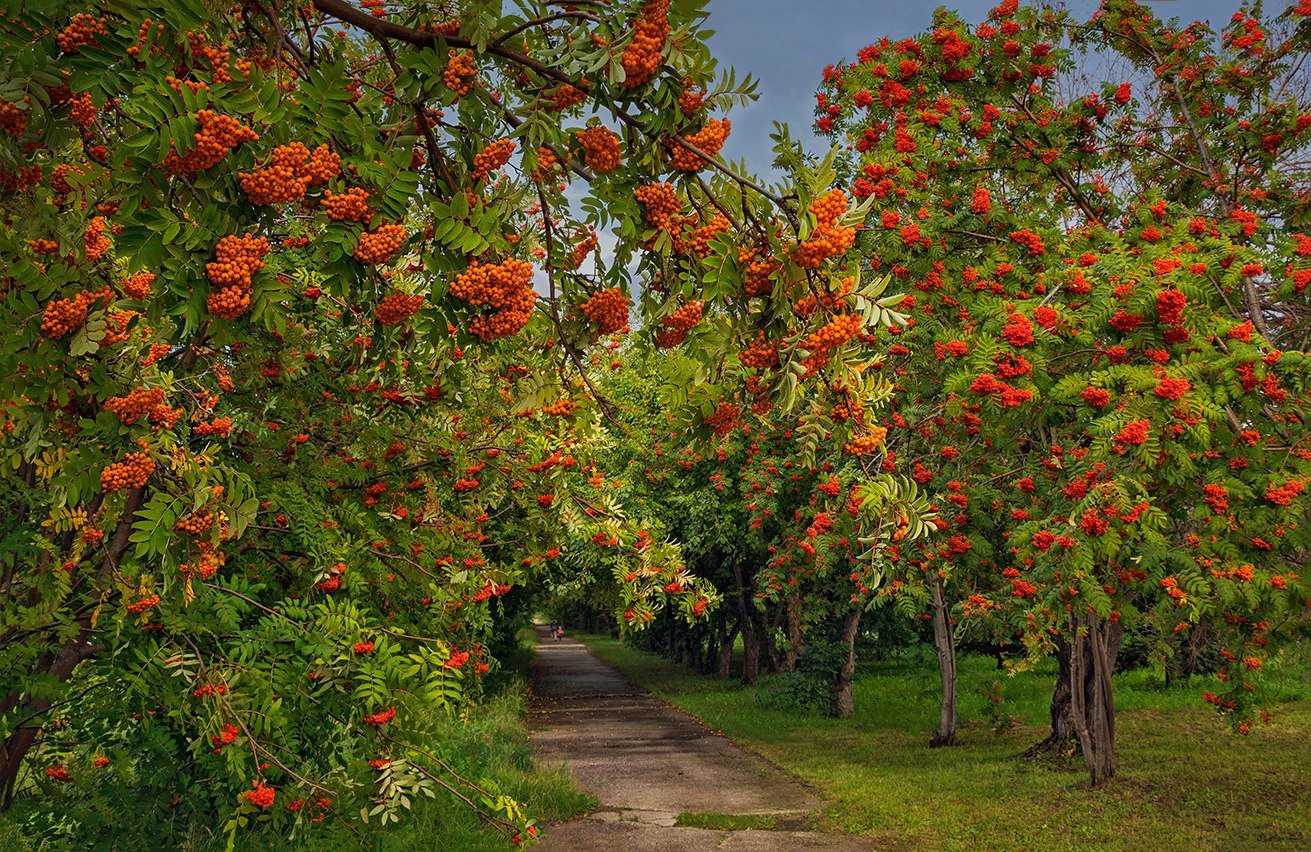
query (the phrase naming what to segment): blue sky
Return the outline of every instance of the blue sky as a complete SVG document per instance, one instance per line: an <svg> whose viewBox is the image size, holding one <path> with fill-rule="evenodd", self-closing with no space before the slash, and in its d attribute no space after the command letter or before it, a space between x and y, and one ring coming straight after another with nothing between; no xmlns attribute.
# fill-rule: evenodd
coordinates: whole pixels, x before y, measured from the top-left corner
<svg viewBox="0 0 1311 852"><path fill-rule="evenodd" d="M772 159L769 135L774 120L787 121L795 137L805 140L810 150L823 150L809 130L813 119L814 93L826 64L854 56L859 49L885 35L894 38L908 37L929 27L935 7L946 4L958 10L966 21L980 22L999 0L959 0L953 3L868 0L708 0L709 27L717 32L710 44L722 66L733 66L740 74L747 71L759 80L761 97L754 105L732 110L733 130L723 154L733 161L745 156L752 171L764 173ZM1239 6L1238 0L1174 0L1152 4L1160 17L1210 21L1217 30ZM1072 0L1066 5L1081 16L1088 17L1098 6L1097 0ZM1267 0L1269 9L1278 8L1281 0Z"/></svg>

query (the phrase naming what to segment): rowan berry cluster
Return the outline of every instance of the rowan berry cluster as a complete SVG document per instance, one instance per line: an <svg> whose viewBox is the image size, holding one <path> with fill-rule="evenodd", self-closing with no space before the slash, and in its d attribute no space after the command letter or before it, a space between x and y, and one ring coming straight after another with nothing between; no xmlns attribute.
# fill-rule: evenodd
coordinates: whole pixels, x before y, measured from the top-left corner
<svg viewBox="0 0 1311 852"><path fill-rule="evenodd" d="M668 22L669 0L650 0L642 8L634 24L632 40L621 55L621 64L626 76L618 85L622 88L635 88L649 82L661 66L661 54L670 29Z"/></svg>
<svg viewBox="0 0 1311 852"><path fill-rule="evenodd" d="M156 594L151 594L141 598L126 607L128 612L134 614L141 614L158 605L160 601L160 596Z"/></svg>
<svg viewBox="0 0 1311 852"><path fill-rule="evenodd" d="M163 406L165 398L164 391L160 388L145 389L141 388L132 391L125 396L111 397L105 401L103 408L117 415L123 423L130 425L151 414L152 410L158 406Z"/></svg>
<svg viewBox="0 0 1311 852"><path fill-rule="evenodd" d="M73 53L81 47L96 44L96 36L108 33L105 18L98 18L88 13L79 13L72 18L70 22L56 37L56 43L60 51L64 53Z"/></svg>
<svg viewBox="0 0 1311 852"><path fill-rule="evenodd" d="M697 229L694 233L692 241L688 247L693 254L700 258L706 258L710 253L710 243L717 235L727 230L731 224L727 217L717 211L708 223Z"/></svg>
<svg viewBox="0 0 1311 852"><path fill-rule="evenodd" d="M578 133L578 141L584 152L584 165L598 173L607 173L620 167L622 162L619 138L612 130L600 125L594 125Z"/></svg>
<svg viewBox="0 0 1311 852"><path fill-rule="evenodd" d="M774 288L773 274L781 267L781 263L770 257L756 257L753 250L739 253L739 258L741 262L749 261L742 275L744 290L748 298L771 295Z"/></svg>
<svg viewBox="0 0 1311 852"><path fill-rule="evenodd" d="M581 309L590 321L598 326L602 334L611 334L620 332L628 326L629 314L632 302L619 286L596 293L581 305Z"/></svg>
<svg viewBox="0 0 1311 852"><path fill-rule="evenodd" d="M531 175L532 181L541 183L549 179L559 163L559 159L553 150L544 146L537 149L536 154L537 165Z"/></svg>
<svg viewBox="0 0 1311 852"><path fill-rule="evenodd" d="M379 727L391 721L396 716L396 711L394 707L390 707L385 709L371 714L365 715L363 719L366 723L375 727Z"/></svg>
<svg viewBox="0 0 1311 852"><path fill-rule="evenodd" d="M138 452L127 454L122 461L110 464L103 469L101 475L101 486L107 492L131 489L143 486L155 470L155 463L147 453Z"/></svg>
<svg viewBox="0 0 1311 852"><path fill-rule="evenodd" d="M738 423L742 410L742 406L726 401L721 401L716 407L715 411L709 416L705 418L704 423L716 437L722 437L728 434Z"/></svg>
<svg viewBox="0 0 1311 852"><path fill-rule="evenodd" d="M452 55L443 74L443 80L446 87L461 97L468 94L472 88L477 72L472 52L460 52Z"/></svg>
<svg viewBox="0 0 1311 852"><path fill-rule="evenodd" d="M84 232L83 242L87 260L93 263L100 259L110 248L110 243L104 232L107 226L105 219L101 216L95 216L88 224Z"/></svg>
<svg viewBox="0 0 1311 852"><path fill-rule="evenodd" d="M244 235L227 235L218 242L215 251L215 260L206 264L206 276L217 289L209 294L207 301L209 312L223 319L232 319L244 313L250 305L253 275L264 267L263 258L270 248L267 238Z"/></svg>
<svg viewBox="0 0 1311 852"><path fill-rule="evenodd" d="M360 187L352 187L346 193L336 194L329 192L325 193L321 203L329 218L335 221L352 221L366 224L372 219L373 211L368 205L369 193Z"/></svg>
<svg viewBox="0 0 1311 852"><path fill-rule="evenodd" d="M175 530L180 533L197 537L204 535L212 529L216 517L210 510L201 510L176 521Z"/></svg>
<svg viewBox="0 0 1311 852"><path fill-rule="evenodd" d="M83 291L68 299L58 299L47 304L44 310L40 334L49 339L59 339L66 336L81 327L85 321L88 308L97 296L89 291Z"/></svg>
<svg viewBox="0 0 1311 852"><path fill-rule="evenodd" d="M388 262L405 241L407 235L403 226L396 224L385 224L372 231L361 234L353 254L354 258L361 263L368 265L380 265Z"/></svg>
<svg viewBox="0 0 1311 852"><path fill-rule="evenodd" d="M122 281L120 285L124 295L130 298L140 300L147 299L151 293L151 286L156 277L154 273L148 272L139 272Z"/></svg>
<svg viewBox="0 0 1311 852"><path fill-rule="evenodd" d="M270 807L274 804L276 793L275 788L266 786L256 781L253 789L242 794L245 799L251 804L262 809L266 809Z"/></svg>
<svg viewBox="0 0 1311 852"><path fill-rule="evenodd" d="M252 173L239 173L242 188L252 204L268 205L300 201L311 185L320 185L340 174L340 157L322 144L312 152L299 141L288 144L277 146L271 154L269 165Z"/></svg>
<svg viewBox="0 0 1311 852"><path fill-rule="evenodd" d="M855 228L839 227L836 222L847 210L847 196L841 190L833 190L809 204L809 210L816 220L816 226L808 239L797 246L793 253L793 260L802 268L815 269L826 259L844 254L854 244Z"/></svg>
<svg viewBox="0 0 1311 852"><path fill-rule="evenodd" d="M883 427L873 427L866 434L854 436L851 441L844 445L844 450L851 455L860 456L869 455L878 449L883 443L886 437L887 429Z"/></svg>
<svg viewBox="0 0 1311 852"><path fill-rule="evenodd" d="M213 576L225 562L225 555L220 551L216 551L209 542L199 542L201 552L195 564L182 563L179 570L185 575L198 575L202 580L207 580Z"/></svg>
<svg viewBox="0 0 1311 852"><path fill-rule="evenodd" d="M685 116L691 116L703 107L705 92L694 87L690 80L685 85L684 89L678 101L679 108Z"/></svg>
<svg viewBox="0 0 1311 852"><path fill-rule="evenodd" d="M455 278L450 287L450 294L474 306L491 308L493 312L475 317L470 323L468 331L485 342L513 336L523 329L531 318L536 301L536 294L530 285L534 268L526 262L513 258L509 258L499 264L475 264Z"/></svg>
<svg viewBox="0 0 1311 852"><path fill-rule="evenodd" d="M767 339L765 333L761 330L754 341L740 352L739 358L742 365L748 368L764 370L777 367L780 361L778 344Z"/></svg>
<svg viewBox="0 0 1311 852"><path fill-rule="evenodd" d="M576 403L566 397L562 397L549 405L543 406L541 412L547 415L557 417L565 417L574 413L578 407Z"/></svg>
<svg viewBox="0 0 1311 852"><path fill-rule="evenodd" d="M725 142L731 130L731 122L727 119L712 119L698 132L683 140L711 158L717 155ZM695 152L673 142L670 148L670 163L672 168L679 171L695 172L705 167L705 160Z"/></svg>
<svg viewBox="0 0 1311 852"><path fill-rule="evenodd" d="M184 156L179 156L175 150L170 150L163 163L165 169L176 174L191 175L212 167L222 160L237 145L258 140L258 134L235 119L209 110L201 110L195 114L201 130L194 134L194 147Z"/></svg>
<svg viewBox="0 0 1311 852"><path fill-rule="evenodd" d="M41 255L56 255L59 251L59 242L52 240L38 239L28 241L29 248L36 254Z"/></svg>
<svg viewBox="0 0 1311 852"><path fill-rule="evenodd" d="M854 314L846 314L835 317L826 324L803 339L801 347L810 354L803 362L807 368L807 376L812 375L826 366L833 351L848 342L858 334L862 325L861 316Z"/></svg>
<svg viewBox="0 0 1311 852"><path fill-rule="evenodd" d="M25 134L27 125L28 110L19 108L18 104L0 100L0 130L17 140Z"/></svg>
<svg viewBox="0 0 1311 852"><path fill-rule="evenodd" d="M475 182L483 180L493 171L508 163L516 147L514 140L504 139L490 143L474 157L474 167L470 177Z"/></svg>
<svg viewBox="0 0 1311 852"><path fill-rule="evenodd" d="M208 436L227 437L231 434L232 422L231 418L214 418L208 422L196 424L193 428L193 433L202 436Z"/></svg>
<svg viewBox="0 0 1311 852"><path fill-rule="evenodd" d="M585 238L573 247L571 255L572 265L572 269L578 269L590 254L598 245L597 235L594 231L590 231Z"/></svg>
<svg viewBox="0 0 1311 852"><path fill-rule="evenodd" d="M385 327L393 327L401 323L419 310L425 300L423 295L412 295L397 291L382 299L375 309L375 316L379 324Z"/></svg>
<svg viewBox="0 0 1311 852"><path fill-rule="evenodd" d="M586 92L579 88L569 84L564 83L551 90L546 94L546 98L551 102L551 108L558 112L572 108L586 99Z"/></svg>
<svg viewBox="0 0 1311 852"><path fill-rule="evenodd" d="M94 123L98 112L89 94L83 93L72 98L69 103L70 119L79 126L86 127Z"/></svg>
<svg viewBox="0 0 1311 852"><path fill-rule="evenodd" d="M658 348L669 348L680 345L686 340L688 332L701 321L703 310L703 303L699 301L694 301L681 306L672 314L660 320L661 331L657 332L655 341Z"/></svg>
<svg viewBox="0 0 1311 852"><path fill-rule="evenodd" d="M672 185L667 183L654 183L638 187L635 191L635 197L645 208L644 218L648 225L661 230L672 231L675 221L682 208L682 204L676 194Z"/></svg>

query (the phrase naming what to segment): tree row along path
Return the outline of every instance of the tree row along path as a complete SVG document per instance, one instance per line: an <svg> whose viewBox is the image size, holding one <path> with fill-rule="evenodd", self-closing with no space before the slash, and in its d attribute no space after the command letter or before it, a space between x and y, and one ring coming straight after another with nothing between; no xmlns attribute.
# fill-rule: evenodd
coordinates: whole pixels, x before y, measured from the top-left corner
<svg viewBox="0 0 1311 852"><path fill-rule="evenodd" d="M800 781L710 730L694 717L653 697L570 638L555 641L540 624L533 675L532 736L540 763L565 762L579 784L599 798L601 805L584 820L547 827L541 849L580 852L621 849L678 852L682 850L865 850L872 844L859 838L786 829L790 825L804 826L806 815L823 803ZM773 816L780 830L723 830L675 826L681 813L703 813L742 816Z"/></svg>

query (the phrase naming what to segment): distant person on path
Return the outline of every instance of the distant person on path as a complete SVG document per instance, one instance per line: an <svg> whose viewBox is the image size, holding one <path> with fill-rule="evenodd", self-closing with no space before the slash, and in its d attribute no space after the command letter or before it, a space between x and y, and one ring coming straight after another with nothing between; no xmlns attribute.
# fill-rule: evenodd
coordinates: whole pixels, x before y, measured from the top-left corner
<svg viewBox="0 0 1311 852"><path fill-rule="evenodd" d="M551 636L554 638L559 628L557 620L551 619L549 631Z"/></svg>
<svg viewBox="0 0 1311 852"><path fill-rule="evenodd" d="M560 625L556 625L554 633L556 641L562 640L564 636L564 628Z"/></svg>

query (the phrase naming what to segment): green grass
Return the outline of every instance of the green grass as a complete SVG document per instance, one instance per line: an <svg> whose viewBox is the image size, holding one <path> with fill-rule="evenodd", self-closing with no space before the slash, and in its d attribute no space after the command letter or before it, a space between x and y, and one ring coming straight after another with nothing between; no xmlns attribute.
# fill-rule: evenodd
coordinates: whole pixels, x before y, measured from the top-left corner
<svg viewBox="0 0 1311 852"><path fill-rule="evenodd" d="M753 829L760 830L774 830L778 824L775 815L737 815L717 813L684 813L678 815L676 824L681 827L694 827L725 831L732 831Z"/></svg>
<svg viewBox="0 0 1311 852"><path fill-rule="evenodd" d="M937 716L937 672L926 658L864 667L855 687L856 715L850 720L834 720L768 705L769 679L752 688L696 675L663 659L627 647L608 637L581 636L597 654L658 695L815 785L829 803L819 818L820 829L865 834L896 847L1070 849L1097 846L1128 849L1252 849L1311 848L1311 704L1304 658L1286 661L1280 693L1288 702L1277 707L1275 723L1239 737L1200 700L1204 680L1164 689L1158 670L1141 669L1116 676L1119 777L1108 789L1089 790L1081 762L1023 762L1018 754L1043 736L1053 669L1048 666L1012 676L996 671L992 659L961 657L961 728L958 746L932 750L925 745ZM987 700L977 692L999 681L1005 684L1003 712L1019 719L1020 727L998 736L986 718Z"/></svg>

